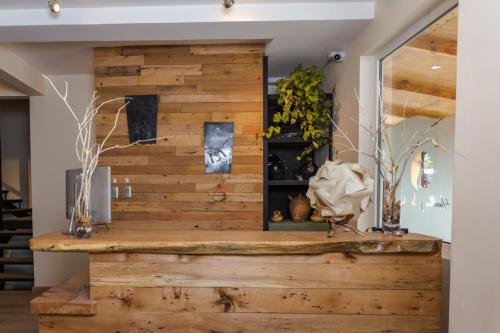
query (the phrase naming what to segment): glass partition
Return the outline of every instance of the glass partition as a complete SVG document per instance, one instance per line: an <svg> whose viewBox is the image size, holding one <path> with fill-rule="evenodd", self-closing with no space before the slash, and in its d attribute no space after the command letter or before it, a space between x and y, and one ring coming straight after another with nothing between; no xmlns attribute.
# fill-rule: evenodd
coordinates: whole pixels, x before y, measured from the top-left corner
<svg viewBox="0 0 500 333"><path fill-rule="evenodd" d="M456 62L458 9L456 7L406 43L380 61L381 83L381 119L388 128L387 134L392 147L403 153L418 138L432 138L445 148L445 152L432 145L425 145L416 151L410 159L398 191L398 196L401 201L401 226L413 232L435 236L451 242L454 142L455 104L456 88Z"/></svg>

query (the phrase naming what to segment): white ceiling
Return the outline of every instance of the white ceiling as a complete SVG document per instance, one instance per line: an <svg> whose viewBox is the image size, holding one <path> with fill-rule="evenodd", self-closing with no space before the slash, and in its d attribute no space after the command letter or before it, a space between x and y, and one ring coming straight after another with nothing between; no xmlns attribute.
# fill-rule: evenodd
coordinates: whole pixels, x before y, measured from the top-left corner
<svg viewBox="0 0 500 333"><path fill-rule="evenodd" d="M139 5L142 6L171 6L220 4L223 0L58 0L64 8L83 8L112 7L134 7ZM0 2L0 10L7 9L45 9L47 6L47 1L43 0L4 0ZM304 0L235 0L236 4L252 4L275 3L298 3L309 2ZM367 0L313 0L314 3L345 2L367 2Z"/></svg>
<svg viewBox="0 0 500 333"><path fill-rule="evenodd" d="M295 0L236 0L235 6L228 11L221 6L222 0L162 0L60 0L63 8L60 16L49 15L45 0L0 1L0 43L9 43L14 52L45 74L87 74L93 72L92 48L96 46L142 44L172 44L190 41L195 42L262 40L267 42L266 53L269 57L269 72L271 77L284 76L299 63L307 64L324 65L328 51L345 47L366 25L374 15L373 2L357 0L316 0L312 2Z"/></svg>

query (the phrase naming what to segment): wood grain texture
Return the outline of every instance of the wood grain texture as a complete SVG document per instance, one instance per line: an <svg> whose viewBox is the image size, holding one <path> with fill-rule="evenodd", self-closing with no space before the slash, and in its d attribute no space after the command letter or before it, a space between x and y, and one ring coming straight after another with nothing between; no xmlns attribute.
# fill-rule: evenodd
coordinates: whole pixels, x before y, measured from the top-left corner
<svg viewBox="0 0 500 333"><path fill-rule="evenodd" d="M99 287L93 289L92 298L96 300L101 311L107 311L119 313L125 313L133 311L142 312L157 312L172 313L179 312L218 313L228 312L235 313L339 314L407 315L432 316L439 314L440 308L440 290L373 290L349 289L273 288L249 288L243 287L231 288L227 287L205 288L173 287L155 288L133 287Z"/></svg>
<svg viewBox="0 0 500 333"><path fill-rule="evenodd" d="M361 236L350 233L340 233L332 238L327 238L324 232L275 232L271 233L256 231L230 231L218 232L214 231L194 232L189 230L164 233L160 233L155 230L116 230L97 229L90 239L83 240L64 235L58 232L42 236L35 237L30 240L31 249L35 251L74 252L133 252L183 254L240 254L244 255L261 254L315 254L336 252L365 253L435 253L440 251L441 241L435 238L414 234L408 234L402 237L394 237L386 236L380 233L367 233ZM234 218L241 217L242 212L191 212L210 221L211 216L217 220L226 214L234 214ZM152 211L151 216L163 216ZM168 214L186 214L183 212L172 212Z"/></svg>
<svg viewBox="0 0 500 333"><path fill-rule="evenodd" d="M264 45L260 43L154 46L138 46L99 48L95 50L96 89L103 100L131 95L157 94L159 99L157 136L165 138L152 145L145 145L110 151L101 158L100 165L111 165L113 178L119 178L118 186L123 186L123 178L129 178L135 196L129 200L116 200L113 205L113 223L110 228L126 229L139 227L126 222L132 219L139 222L143 228L149 228L153 221L163 220L170 228L190 230L200 228L207 230L244 229L262 229L263 207L263 142L262 138L263 110L263 67ZM204 164L203 123L212 122L234 122L235 134L233 152L232 176L241 177L241 182L220 178L216 181L209 175L205 175ZM96 135L99 143L114 125L116 109L123 105L123 100L105 106L96 118ZM123 113L118 120L118 125L107 145L128 144L127 114ZM165 182L155 176L176 177L178 182ZM255 177L255 182L249 186L246 177ZM172 200L178 193L184 200ZM198 215L205 211L212 214L205 216ZM208 218L210 222L202 222Z"/></svg>
<svg viewBox="0 0 500 333"><path fill-rule="evenodd" d="M125 333L140 332L199 333L253 333L257 332L276 333L381 333L393 332L404 333L440 333L440 318L436 316L428 316L424 317L414 316L346 315L312 314L284 314L252 313L194 313L190 312L176 313L137 313L131 312L126 315L117 315L103 314L88 318L83 323L80 318L70 317L41 316L40 321L40 333L65 333L69 332L78 333L115 332Z"/></svg>
<svg viewBox="0 0 500 333"><path fill-rule="evenodd" d="M81 315L85 316L94 315L97 313L97 302L89 297L89 280L88 271L85 271L50 289L38 297L31 301L31 311L33 314L44 315Z"/></svg>
<svg viewBox="0 0 500 333"><path fill-rule="evenodd" d="M222 286L232 288L244 287L251 288L308 288L321 289L325 288L372 289L395 289L399 290L414 289L432 290L439 289L441 285L441 271L438 266L404 265L387 265L383 264L367 266L356 264L315 264L291 263L247 263L243 265L235 263L189 263L111 262L92 262L90 266L91 278L91 288L104 286L145 287L215 287Z"/></svg>
<svg viewBox="0 0 500 333"><path fill-rule="evenodd" d="M153 247L144 253L112 249L90 254L90 297L96 304L95 316L84 317L73 315L41 315L39 323L40 332L185 332L216 333L355 332L404 332L411 333L440 332L441 286L441 263L440 242L434 238L410 234L401 238L389 237L376 233L359 236L349 233L340 233L330 242L340 245L343 250L316 254L293 254L293 246L300 242L318 246L325 237L324 233L269 233L248 231L240 232L205 232L173 231L168 233L124 230L120 231L97 232L96 237L77 243L90 245L97 237L111 245L117 240L126 238L130 245L139 240L145 246L144 239L154 242L167 239L178 248L180 244L191 245L189 254L171 254L155 253ZM424 250L418 246L409 252L407 246L414 241L435 244L437 251ZM221 237L225 241L221 254L195 254L206 251L221 241ZM346 251L354 246L350 243L371 247L377 252L362 253ZM232 254L231 249L244 243L250 246L245 254ZM263 244L269 252L253 254L253 246ZM280 254L274 253L278 246L284 246L288 249ZM58 241L75 245L75 239Z"/></svg>

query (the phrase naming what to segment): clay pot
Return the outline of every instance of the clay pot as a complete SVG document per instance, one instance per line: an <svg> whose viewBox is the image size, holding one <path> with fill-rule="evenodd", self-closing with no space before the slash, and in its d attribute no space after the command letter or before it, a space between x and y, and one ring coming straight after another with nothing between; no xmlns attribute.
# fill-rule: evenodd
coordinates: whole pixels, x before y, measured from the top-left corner
<svg viewBox="0 0 500 333"><path fill-rule="evenodd" d="M319 211L315 210L314 210L312 215L310 216L310 220L313 222L317 223L321 223L326 222L326 218L321 216Z"/></svg>
<svg viewBox="0 0 500 333"><path fill-rule="evenodd" d="M284 219L282 214L279 210L275 210L273 213L272 217L271 215L271 220L274 222L280 222L284 220L282 219Z"/></svg>
<svg viewBox="0 0 500 333"><path fill-rule="evenodd" d="M294 196L289 195L288 197L290 201L289 204L289 210L291 218L295 222L299 222L304 221L308 219L311 212L311 207L309 199L302 194L298 195Z"/></svg>

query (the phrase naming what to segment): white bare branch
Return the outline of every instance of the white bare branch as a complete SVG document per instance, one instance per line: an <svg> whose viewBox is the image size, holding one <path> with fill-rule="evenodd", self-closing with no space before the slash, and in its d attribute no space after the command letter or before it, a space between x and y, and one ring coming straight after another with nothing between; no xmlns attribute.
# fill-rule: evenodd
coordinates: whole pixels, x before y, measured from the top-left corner
<svg viewBox="0 0 500 333"><path fill-rule="evenodd" d="M48 81L58 96L62 101L73 117L76 123L78 131L75 143L75 153L81 165L80 187L75 202L75 214L77 221L90 221L90 213L91 179L98 165L101 154L112 149L125 148L156 140L161 140L168 137L140 140L124 146L116 145L109 147L103 148L117 127L121 111L128 105L127 98L116 98L104 101L96 106L96 103L99 97L94 90L90 103L86 107L81 120L68 100L69 88L68 82L65 82L65 86L64 93L58 89L52 80L48 76L42 76ZM103 106L121 100L127 101L122 106L117 109L113 125L103 140L99 143L94 143L95 137L93 130L95 118Z"/></svg>

